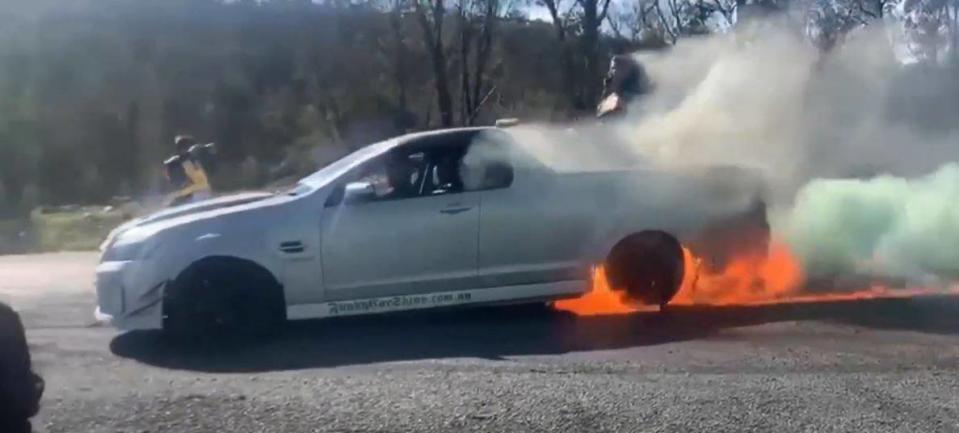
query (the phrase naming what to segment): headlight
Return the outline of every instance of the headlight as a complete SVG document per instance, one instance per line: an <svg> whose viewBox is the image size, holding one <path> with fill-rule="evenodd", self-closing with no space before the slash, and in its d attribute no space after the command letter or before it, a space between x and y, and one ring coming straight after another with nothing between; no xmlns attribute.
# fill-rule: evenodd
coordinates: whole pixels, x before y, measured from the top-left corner
<svg viewBox="0 0 959 433"><path fill-rule="evenodd" d="M124 243L118 243L114 242L112 246L108 247L104 252L100 261L106 262L111 261L129 261L138 258L143 249L146 244L145 242Z"/></svg>

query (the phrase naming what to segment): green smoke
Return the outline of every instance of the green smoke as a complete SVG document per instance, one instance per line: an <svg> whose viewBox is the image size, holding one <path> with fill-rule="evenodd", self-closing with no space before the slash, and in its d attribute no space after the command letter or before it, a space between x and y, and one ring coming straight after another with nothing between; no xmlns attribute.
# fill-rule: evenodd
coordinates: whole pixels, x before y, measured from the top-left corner
<svg viewBox="0 0 959 433"><path fill-rule="evenodd" d="M786 226L788 240L810 275L829 275L853 272L860 272L908 278L933 276L948 279L959 277L959 165L950 162L928 176L911 179L889 176L881 176L866 180L813 180L800 191Z"/></svg>

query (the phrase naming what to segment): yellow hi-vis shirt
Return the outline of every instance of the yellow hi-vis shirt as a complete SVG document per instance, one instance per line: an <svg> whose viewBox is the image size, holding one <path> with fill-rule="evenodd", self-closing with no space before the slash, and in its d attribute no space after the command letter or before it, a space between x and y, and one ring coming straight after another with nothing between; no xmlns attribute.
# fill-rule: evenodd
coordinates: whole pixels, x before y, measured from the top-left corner
<svg viewBox="0 0 959 433"><path fill-rule="evenodd" d="M174 199L205 191L210 192L210 188L207 176L202 167L192 161L187 159L182 164L185 173L190 182L187 186L175 193L172 198Z"/></svg>

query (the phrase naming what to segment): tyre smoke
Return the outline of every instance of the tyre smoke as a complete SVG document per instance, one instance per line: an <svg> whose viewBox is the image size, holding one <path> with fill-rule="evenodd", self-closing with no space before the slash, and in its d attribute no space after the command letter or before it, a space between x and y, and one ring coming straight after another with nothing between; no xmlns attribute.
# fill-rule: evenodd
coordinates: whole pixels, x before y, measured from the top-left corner
<svg viewBox="0 0 959 433"><path fill-rule="evenodd" d="M890 176L881 176L866 180L813 180L800 191L793 207L786 230L791 245L803 260L807 271L820 275L861 274L882 275L905 278L925 284L935 283L937 279L953 280L959 276L959 208L959 164L950 163L929 175L913 179Z"/></svg>
<svg viewBox="0 0 959 433"><path fill-rule="evenodd" d="M653 91L630 106L627 117L615 123L576 128L578 133L531 127L517 130L535 153L544 159L573 166L614 166L628 160L624 154L668 168L708 165L744 165L762 171L769 183L774 235L789 242L811 275L862 272L886 276L954 279L959 273L959 204L959 166L942 162L959 161L959 127L954 121L959 113L959 80L953 70L941 66L903 65L898 61L881 25L859 29L828 54L817 50L800 36L770 25L761 34L716 36L683 40L669 51L635 54L653 83Z"/></svg>
<svg viewBox="0 0 959 433"><path fill-rule="evenodd" d="M838 50L822 55L797 36L782 32L747 41L724 37L692 41L669 52L638 56L658 90L633 110L633 123L623 122L616 131L636 149L663 165L704 164L733 164L759 168L771 182L775 234L787 240L803 262L808 276L856 273L923 281L955 279L959 274L959 172L959 165L942 162L959 160L959 128L954 124L959 104L949 103L950 95L959 95L959 82L950 71L935 67L904 67L897 62L880 27L863 29Z"/></svg>

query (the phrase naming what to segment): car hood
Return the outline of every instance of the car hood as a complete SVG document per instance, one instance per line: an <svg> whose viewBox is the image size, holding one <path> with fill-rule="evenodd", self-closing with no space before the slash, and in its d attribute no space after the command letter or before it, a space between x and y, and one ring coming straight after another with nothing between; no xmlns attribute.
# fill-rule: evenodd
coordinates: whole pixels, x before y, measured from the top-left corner
<svg viewBox="0 0 959 433"><path fill-rule="evenodd" d="M124 232L134 228L183 217L230 208L238 208L242 206L276 196L275 194L267 192L250 192L219 197L212 199L165 209L143 217L131 220L112 230L100 247L101 250L105 249L115 238Z"/></svg>
<svg viewBox="0 0 959 433"><path fill-rule="evenodd" d="M200 213L212 210L241 205L264 199L276 195L269 192L249 192L224 196L189 204L182 205L159 211L147 216L133 221L143 224L174 218L186 215Z"/></svg>

